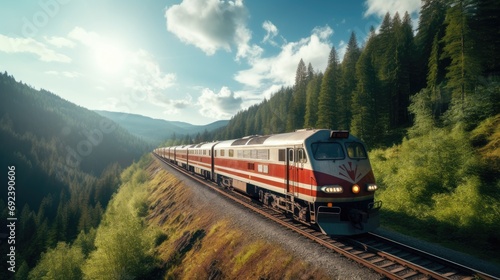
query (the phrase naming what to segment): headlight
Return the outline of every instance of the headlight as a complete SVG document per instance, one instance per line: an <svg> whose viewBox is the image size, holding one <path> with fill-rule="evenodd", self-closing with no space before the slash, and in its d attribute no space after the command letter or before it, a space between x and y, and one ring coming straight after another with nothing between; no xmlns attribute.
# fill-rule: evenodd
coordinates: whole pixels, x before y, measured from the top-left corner
<svg viewBox="0 0 500 280"><path fill-rule="evenodd" d="M372 191L372 192L377 190L378 188L379 187L375 184L367 184L367 191Z"/></svg>
<svg viewBox="0 0 500 280"><path fill-rule="evenodd" d="M352 191L354 194L358 194L360 192L360 188L359 185L355 184L352 186Z"/></svg>
<svg viewBox="0 0 500 280"><path fill-rule="evenodd" d="M327 186L323 186L321 189L323 192L328 193L342 193L343 191L343 190L342 186L336 185L331 185Z"/></svg>

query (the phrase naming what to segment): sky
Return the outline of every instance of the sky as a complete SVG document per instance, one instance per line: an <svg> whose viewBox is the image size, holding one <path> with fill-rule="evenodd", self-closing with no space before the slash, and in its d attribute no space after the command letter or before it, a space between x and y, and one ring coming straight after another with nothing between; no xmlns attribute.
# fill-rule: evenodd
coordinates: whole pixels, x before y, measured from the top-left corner
<svg viewBox="0 0 500 280"><path fill-rule="evenodd" d="M421 0L360 0L340 1L273 0L269 1L217 0L37 0L2 1L0 9L0 70L35 88L48 90L71 102L92 110L105 110L139 114L153 118L201 125L224 119L229 119L236 113L262 101L284 86L292 86L300 59L313 66L314 70L324 72L330 51L333 46L342 60L351 32L355 32L359 46L363 45L371 26L378 27L386 13L409 12L416 29Z"/></svg>

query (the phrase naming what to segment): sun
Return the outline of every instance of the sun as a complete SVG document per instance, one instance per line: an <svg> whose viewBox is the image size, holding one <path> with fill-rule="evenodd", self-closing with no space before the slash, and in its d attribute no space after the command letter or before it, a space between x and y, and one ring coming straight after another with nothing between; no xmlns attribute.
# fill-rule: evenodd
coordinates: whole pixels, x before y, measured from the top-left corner
<svg viewBox="0 0 500 280"><path fill-rule="evenodd" d="M94 49L94 58L97 68L101 71L106 74L118 74L122 72L126 64L127 55L125 50L116 44L107 43L103 43L97 44Z"/></svg>

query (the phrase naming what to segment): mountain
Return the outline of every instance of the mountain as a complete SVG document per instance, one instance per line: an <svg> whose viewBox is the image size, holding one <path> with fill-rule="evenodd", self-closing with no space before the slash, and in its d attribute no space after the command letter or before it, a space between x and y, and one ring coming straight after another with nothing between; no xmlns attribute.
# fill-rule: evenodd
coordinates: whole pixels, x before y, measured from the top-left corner
<svg viewBox="0 0 500 280"><path fill-rule="evenodd" d="M205 125L193 125L188 123L176 121L169 121L150 118L141 115L97 110L95 112L103 116L112 120L127 130L132 134L154 145L158 145L168 139L173 137L174 133L177 138L187 135L195 136L197 133L209 132L226 126L229 121L225 120L217 121L213 123Z"/></svg>
<svg viewBox="0 0 500 280"><path fill-rule="evenodd" d="M132 135L112 121L84 108L69 102L52 93L42 89L38 90L17 81L6 73L2 73L0 77L0 137L2 144L0 148L0 162L2 166L16 165L20 175L17 179L25 182L24 188L28 189L41 190L40 182L53 182L48 187L67 182L69 177L77 173L99 177L109 164L116 162L123 167L127 166L151 148L140 139ZM34 194L28 200L38 200ZM42 181L35 181L36 177Z"/></svg>
<svg viewBox="0 0 500 280"><path fill-rule="evenodd" d="M19 221L16 225L16 265L18 269L34 267L41 253L48 248L53 248L60 241L73 241L80 232L87 232L98 225L109 200L119 186L121 170L151 150L152 146L127 131L111 120L89 110L69 102L52 93L42 89L38 90L16 80L6 72L0 74L0 164L5 170L5 184L9 170L9 193L6 188L0 196L0 218L4 221L15 216ZM0 251L6 251L7 242L0 240ZM0 274L0 279L8 279L3 270ZM4 254L0 259L4 264L8 257ZM7 229L0 229L0 234L3 238ZM14 203L11 212L5 211Z"/></svg>

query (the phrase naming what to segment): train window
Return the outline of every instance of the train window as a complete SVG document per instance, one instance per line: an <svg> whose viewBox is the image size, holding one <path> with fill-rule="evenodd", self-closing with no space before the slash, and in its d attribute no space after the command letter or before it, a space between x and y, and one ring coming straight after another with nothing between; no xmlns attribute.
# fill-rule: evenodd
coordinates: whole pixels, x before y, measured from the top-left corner
<svg viewBox="0 0 500 280"><path fill-rule="evenodd" d="M220 153L220 154L223 158L225 155L225 150L221 150Z"/></svg>
<svg viewBox="0 0 500 280"><path fill-rule="evenodd" d="M257 157L255 158L259 159L264 160L269 160L269 149L259 149L261 150L257 150Z"/></svg>
<svg viewBox="0 0 500 280"><path fill-rule="evenodd" d="M234 150L233 149L229 149L229 157L234 157Z"/></svg>
<svg viewBox="0 0 500 280"><path fill-rule="evenodd" d="M297 158L297 162L304 163L308 162L307 161L307 160L304 149L300 148L302 149L298 149Z"/></svg>
<svg viewBox="0 0 500 280"><path fill-rule="evenodd" d="M358 142L348 142L350 143L346 143L346 147L347 151L349 157L353 159L366 159L367 157L366 151L365 150L362 144Z"/></svg>
<svg viewBox="0 0 500 280"><path fill-rule="evenodd" d="M344 149L343 151L342 147L339 143L335 142L329 142L325 143L314 143L311 145L314 158L317 160L336 160L345 158Z"/></svg>
<svg viewBox="0 0 500 280"><path fill-rule="evenodd" d="M289 162L293 162L294 160L294 151L295 150L291 149L288 151L289 159L288 157Z"/></svg>
<svg viewBox="0 0 500 280"><path fill-rule="evenodd" d="M279 149L278 152L278 160L284 162L285 160L285 149Z"/></svg>

